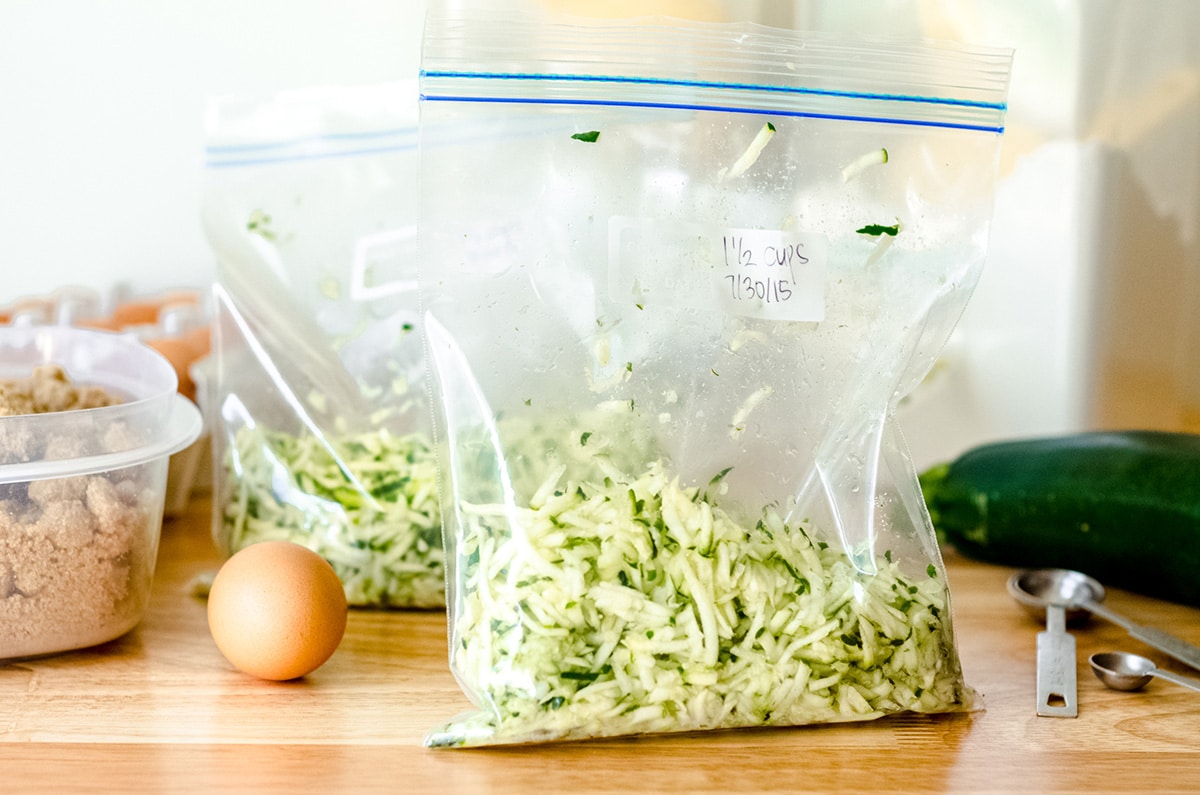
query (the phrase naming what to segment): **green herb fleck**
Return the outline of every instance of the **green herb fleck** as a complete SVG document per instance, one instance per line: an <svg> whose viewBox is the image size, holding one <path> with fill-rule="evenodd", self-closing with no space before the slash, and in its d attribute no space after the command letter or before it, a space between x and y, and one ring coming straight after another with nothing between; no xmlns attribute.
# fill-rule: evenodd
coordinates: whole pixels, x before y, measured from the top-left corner
<svg viewBox="0 0 1200 795"><path fill-rule="evenodd" d="M582 141L582 142L593 143L597 141L600 135L600 132L596 130L591 131L576 133L571 136L572 139Z"/></svg>
<svg viewBox="0 0 1200 795"><path fill-rule="evenodd" d="M857 234L863 234L878 237L884 235L895 237L900 230L900 223L892 225L869 224L856 230Z"/></svg>
<svg viewBox="0 0 1200 795"><path fill-rule="evenodd" d="M264 239L273 242L277 241L277 236L273 229L271 229L272 217L267 213L260 209L252 211L248 220L246 228L250 233L258 235Z"/></svg>
<svg viewBox="0 0 1200 795"><path fill-rule="evenodd" d="M927 567L926 571L928 576L931 578L936 578L937 574L937 570L934 564L930 563Z"/></svg>
<svg viewBox="0 0 1200 795"><path fill-rule="evenodd" d="M569 671L563 671L560 675L562 679L583 682L593 682L599 678L599 673L594 672L578 671L567 670Z"/></svg>
<svg viewBox="0 0 1200 795"><path fill-rule="evenodd" d="M718 484L726 477L733 467L730 466L725 468L712 477L709 483L710 487Z"/></svg>
<svg viewBox="0 0 1200 795"><path fill-rule="evenodd" d="M582 433L580 437L580 445L585 447L593 432L588 431Z"/></svg>

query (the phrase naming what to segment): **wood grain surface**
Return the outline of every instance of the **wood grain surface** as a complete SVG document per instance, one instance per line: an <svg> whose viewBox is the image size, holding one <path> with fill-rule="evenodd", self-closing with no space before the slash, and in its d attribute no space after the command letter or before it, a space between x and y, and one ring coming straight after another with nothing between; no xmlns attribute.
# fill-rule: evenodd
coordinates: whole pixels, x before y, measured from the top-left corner
<svg viewBox="0 0 1200 795"><path fill-rule="evenodd" d="M1027 792L1035 793L1200 792L1200 695L1160 680L1133 694L1106 690L1086 667L1091 652L1123 648L1149 656L1164 668L1199 676L1098 619L1073 630L1078 642L1079 718L1036 718L1034 648L1040 624L1010 601L1003 586L1011 570L948 556L955 630L968 682L983 696L983 709L969 714L892 717L864 724L688 734L479 750L430 750L421 746L425 732L470 706L447 669L444 613L352 610L344 643L326 665L302 681L272 684L238 673L220 656L207 631L204 601L192 593L194 578L219 564L210 539L210 505L202 498L165 524L151 609L141 625L125 637L93 649L0 665L0 792L234 792L707 793L752 792L828 793ZM1109 589L1109 606L1200 645L1200 611Z"/></svg>

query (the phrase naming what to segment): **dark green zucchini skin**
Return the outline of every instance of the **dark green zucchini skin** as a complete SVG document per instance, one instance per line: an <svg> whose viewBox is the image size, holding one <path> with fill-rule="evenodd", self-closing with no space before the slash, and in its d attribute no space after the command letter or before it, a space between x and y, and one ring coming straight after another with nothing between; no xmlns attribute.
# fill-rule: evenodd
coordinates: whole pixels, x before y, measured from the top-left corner
<svg viewBox="0 0 1200 795"><path fill-rule="evenodd" d="M970 558L1017 567L1054 567L1080 570L1107 585L1193 606L1200 606L1200 435L1157 431L1099 431L1063 436L1015 440L983 445L921 475L921 486L939 538Z"/></svg>

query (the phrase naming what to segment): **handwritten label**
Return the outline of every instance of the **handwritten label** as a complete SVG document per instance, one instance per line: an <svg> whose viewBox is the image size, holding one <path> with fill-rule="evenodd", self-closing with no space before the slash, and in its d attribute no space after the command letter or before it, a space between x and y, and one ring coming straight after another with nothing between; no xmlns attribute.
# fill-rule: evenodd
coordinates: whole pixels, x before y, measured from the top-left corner
<svg viewBox="0 0 1200 795"><path fill-rule="evenodd" d="M720 311L739 316L782 321L818 321L824 318L826 243L821 236L781 230L714 228L645 219L615 218L609 224L610 291L614 297L643 305L656 304Z"/></svg>

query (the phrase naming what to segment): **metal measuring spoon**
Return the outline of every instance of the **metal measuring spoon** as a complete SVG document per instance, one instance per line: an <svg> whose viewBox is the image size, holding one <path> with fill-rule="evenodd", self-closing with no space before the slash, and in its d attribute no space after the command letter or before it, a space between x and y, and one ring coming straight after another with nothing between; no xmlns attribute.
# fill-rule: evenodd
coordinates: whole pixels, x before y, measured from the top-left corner
<svg viewBox="0 0 1200 795"><path fill-rule="evenodd" d="M1153 660L1127 652L1107 652L1090 655L1089 662L1094 673L1109 688L1125 691L1141 690L1154 677L1158 677L1196 691L1200 693L1200 681L1157 668Z"/></svg>
<svg viewBox="0 0 1200 795"><path fill-rule="evenodd" d="M1037 634L1037 715L1053 717L1077 717L1076 646L1074 637L1066 631L1065 611L1062 605L1052 604L1046 607L1046 630Z"/></svg>
<svg viewBox="0 0 1200 795"><path fill-rule="evenodd" d="M1017 601L1030 608L1045 608L1051 604L1062 605L1071 618L1076 610L1096 615L1121 627L1131 636L1191 667L1200 669L1200 649L1162 630L1137 624L1101 605L1105 593L1099 582L1079 572L1062 569L1036 569L1017 572L1008 581L1008 591Z"/></svg>
<svg viewBox="0 0 1200 795"><path fill-rule="evenodd" d="M1046 630L1038 633L1036 665L1037 696L1036 715L1051 717L1078 717L1077 698L1076 649L1075 639L1066 630L1067 620L1074 620L1087 615L1077 610L1067 611L1068 600L1032 598L1030 592L1043 593L1044 577L1039 575L1021 580L1019 588L1015 583L1020 575L1015 575L1007 583L1008 591L1036 617L1045 612Z"/></svg>

